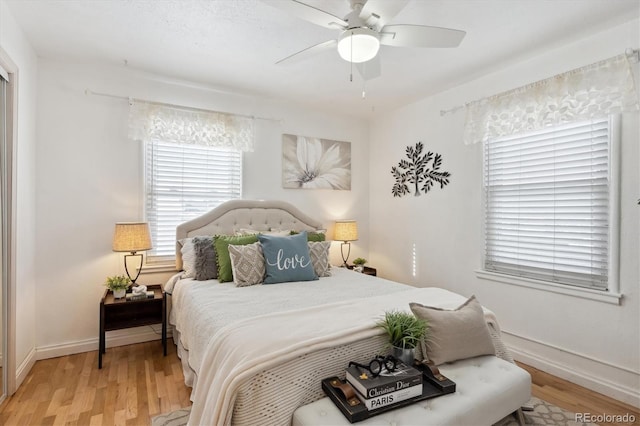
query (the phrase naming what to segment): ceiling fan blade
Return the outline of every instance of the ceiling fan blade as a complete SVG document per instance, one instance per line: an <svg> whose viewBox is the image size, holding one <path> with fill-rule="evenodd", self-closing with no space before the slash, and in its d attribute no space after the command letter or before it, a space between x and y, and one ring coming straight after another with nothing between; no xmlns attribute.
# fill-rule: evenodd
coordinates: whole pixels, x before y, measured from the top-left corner
<svg viewBox="0 0 640 426"><path fill-rule="evenodd" d="M314 45L295 53L276 62L276 65L286 61L290 63L298 60L302 60L327 50L336 48L337 44L337 40L330 40Z"/></svg>
<svg viewBox="0 0 640 426"><path fill-rule="evenodd" d="M381 65L379 55L376 55L374 58L366 62L359 63L355 64L358 71L362 78L366 81L379 77L381 74Z"/></svg>
<svg viewBox="0 0 640 426"><path fill-rule="evenodd" d="M395 0L391 1L387 0L368 0L361 11L360 16L369 25L374 27L379 30L381 28L389 22L408 4L408 0Z"/></svg>
<svg viewBox="0 0 640 426"><path fill-rule="evenodd" d="M422 47L440 48L453 47L457 47L465 36L467 32L459 30L429 26L399 24L397 25L387 25L382 28L381 33L380 43L384 45L393 46Z"/></svg>
<svg viewBox="0 0 640 426"><path fill-rule="evenodd" d="M300 18L313 23L317 25L332 29L340 28L345 29L348 23L341 18L315 7L296 0L262 0L263 2L280 9L288 12Z"/></svg>

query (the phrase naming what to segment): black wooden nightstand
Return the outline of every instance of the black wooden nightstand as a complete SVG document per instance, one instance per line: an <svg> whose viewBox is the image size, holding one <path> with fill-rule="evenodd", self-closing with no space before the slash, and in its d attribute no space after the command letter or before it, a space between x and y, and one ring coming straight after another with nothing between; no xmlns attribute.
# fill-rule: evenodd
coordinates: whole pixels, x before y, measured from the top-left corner
<svg viewBox="0 0 640 426"><path fill-rule="evenodd" d="M377 270L374 268L366 266L364 266L362 273L366 275L377 276ZM348 268L350 269L352 269L356 266L354 265L349 265Z"/></svg>
<svg viewBox="0 0 640 426"><path fill-rule="evenodd" d="M106 332L114 330L136 327L160 323L162 323L162 343L164 356L167 356L166 333L167 335L166 302L166 294L161 284L147 286L147 291L154 291L154 298L149 298L136 300L114 299L112 292L106 289L100 303L100 324L99 347L98 367L102 369L102 357L106 350Z"/></svg>

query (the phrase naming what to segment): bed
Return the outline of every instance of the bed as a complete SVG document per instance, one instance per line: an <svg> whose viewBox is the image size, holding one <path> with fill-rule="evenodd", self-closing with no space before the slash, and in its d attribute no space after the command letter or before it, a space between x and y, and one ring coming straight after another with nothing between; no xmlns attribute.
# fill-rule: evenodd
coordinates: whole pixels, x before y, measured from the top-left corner
<svg viewBox="0 0 640 426"><path fill-rule="evenodd" d="M221 279L197 280L181 272L170 279L165 287L172 296L170 318L187 385L192 387L192 410L189 424L289 425L295 409L324 397L320 384L321 379L335 375L344 375L344 369L350 360L365 360L386 351L383 333L374 324L387 310L407 310L411 302L428 304L445 309L454 309L466 301L466 297L438 288L417 288L333 266L329 275L314 280L286 282L270 285L251 285L239 287L233 282L220 282ZM235 200L223 204L205 215L177 227L176 264L179 270L184 269L183 255L185 242L200 236L227 235L257 231L262 233L301 234L322 232L324 226L290 204L280 201ZM485 310L484 315L498 356L509 360L509 355L501 341L497 321L490 311ZM423 356L419 347L416 356Z"/></svg>

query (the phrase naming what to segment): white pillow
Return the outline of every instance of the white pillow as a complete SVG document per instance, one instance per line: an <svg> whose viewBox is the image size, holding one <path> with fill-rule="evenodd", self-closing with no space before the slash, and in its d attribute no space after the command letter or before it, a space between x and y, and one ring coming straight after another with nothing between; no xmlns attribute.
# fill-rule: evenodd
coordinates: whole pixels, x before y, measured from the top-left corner
<svg viewBox="0 0 640 426"><path fill-rule="evenodd" d="M183 267L184 273L184 277L192 278L195 277L195 273L196 269L195 265L196 259L196 255L193 243L192 238L186 238L179 241L182 245L181 251L182 257Z"/></svg>

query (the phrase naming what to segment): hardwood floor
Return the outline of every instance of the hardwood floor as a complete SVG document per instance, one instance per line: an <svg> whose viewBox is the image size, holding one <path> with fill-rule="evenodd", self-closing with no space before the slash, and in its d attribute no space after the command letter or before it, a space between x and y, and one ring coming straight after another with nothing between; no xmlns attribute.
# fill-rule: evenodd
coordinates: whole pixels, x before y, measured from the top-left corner
<svg viewBox="0 0 640 426"><path fill-rule="evenodd" d="M602 426L633 425L640 425L640 410L604 395L592 391L559 378L532 367L519 363L522 368L527 370L532 376L532 394L537 397L574 413L588 413L595 416L600 415L623 415L627 414L634 417L634 422L598 422Z"/></svg>
<svg viewBox="0 0 640 426"><path fill-rule="evenodd" d="M160 341L145 343L108 349L103 361L103 370L97 369L97 351L38 361L16 393L0 406L0 425L143 425L149 425L151 416L190 406L189 396L190 390L184 384L180 361L175 352L175 345L169 344L167 357L163 357ZM632 414L636 419L634 424L640 424L640 412L636 409L528 366L521 365L531 373L533 381L533 395L573 412L597 414ZM622 423L599 423L604 426Z"/></svg>
<svg viewBox="0 0 640 426"><path fill-rule="evenodd" d="M150 418L158 414L190 406L190 389L185 386L181 366L173 344L168 344L168 355L164 358L160 341L108 348L103 360L103 367L100 371L97 366L97 351L38 361L16 393L0 406L0 425L150 425Z"/></svg>

